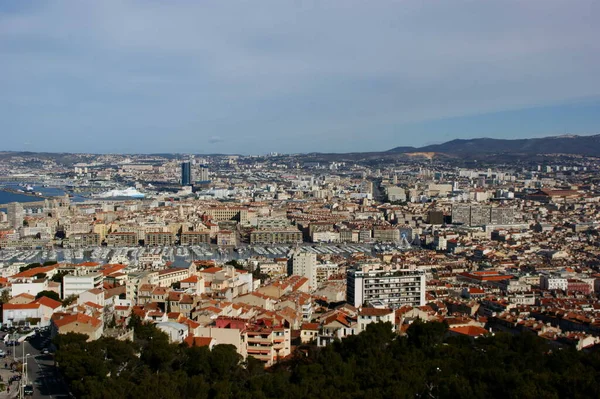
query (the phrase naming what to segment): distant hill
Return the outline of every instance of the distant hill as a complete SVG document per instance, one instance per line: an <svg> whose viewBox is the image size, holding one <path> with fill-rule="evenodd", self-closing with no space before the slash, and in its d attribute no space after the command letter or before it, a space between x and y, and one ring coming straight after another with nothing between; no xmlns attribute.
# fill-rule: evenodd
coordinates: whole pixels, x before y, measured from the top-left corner
<svg viewBox="0 0 600 399"><path fill-rule="evenodd" d="M386 152L400 154L414 152L431 152L458 155L497 154L570 154L590 156L600 156L600 135L586 136L566 135L552 137L510 140L502 139L483 138L473 139L457 139L442 144L430 145L418 148L406 147L396 147Z"/></svg>

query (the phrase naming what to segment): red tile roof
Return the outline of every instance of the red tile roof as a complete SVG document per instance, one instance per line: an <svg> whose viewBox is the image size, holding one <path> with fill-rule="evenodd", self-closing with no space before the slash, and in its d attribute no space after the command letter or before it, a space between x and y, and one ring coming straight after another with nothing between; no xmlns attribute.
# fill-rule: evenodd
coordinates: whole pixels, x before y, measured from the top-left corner
<svg viewBox="0 0 600 399"><path fill-rule="evenodd" d="M188 335L184 341L189 347L193 347L194 346L199 347L206 346L210 346L211 342L212 342L213 338L209 337L195 337L192 335Z"/></svg>
<svg viewBox="0 0 600 399"><path fill-rule="evenodd" d="M60 302L45 296L41 296L36 302L40 304L50 308L55 309L62 306L62 303Z"/></svg>
<svg viewBox="0 0 600 399"><path fill-rule="evenodd" d="M468 326L463 326L452 328L449 330L452 332L473 337L489 334L489 331L481 327L477 326L470 325Z"/></svg>
<svg viewBox="0 0 600 399"><path fill-rule="evenodd" d="M17 310L34 309L38 309L40 306L40 304L36 302L30 302L32 303L22 304L15 304L7 303L3 305L3 310Z"/></svg>
<svg viewBox="0 0 600 399"><path fill-rule="evenodd" d="M102 324L101 320L81 313L74 314L57 314L53 315L52 319L55 325L60 328L73 323L78 323L89 324L94 327L98 327Z"/></svg>

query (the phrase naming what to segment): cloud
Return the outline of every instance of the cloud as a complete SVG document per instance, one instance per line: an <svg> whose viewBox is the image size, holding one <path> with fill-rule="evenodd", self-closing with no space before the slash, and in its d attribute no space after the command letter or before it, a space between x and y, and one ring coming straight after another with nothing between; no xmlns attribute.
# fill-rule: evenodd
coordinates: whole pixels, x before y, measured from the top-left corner
<svg viewBox="0 0 600 399"><path fill-rule="evenodd" d="M219 143L224 142L224 139L218 136L211 136L208 140L209 143L211 144L215 144Z"/></svg>
<svg viewBox="0 0 600 399"><path fill-rule="evenodd" d="M385 148L391 138L413 144L440 140L440 136L418 137L398 133L398 126L429 120L569 102L577 98L600 95L600 25L596 23L600 13L600 3L594 0L529 2L504 0L435 2L411 1L321 1L283 2L275 0L223 2L110 0L26 2L12 9L0 9L0 130L10 132L6 146L18 147L18 136L28 133L36 141L53 134L52 150L83 151L73 138L85 133L99 138L94 147L108 152L131 147L150 152L172 151L211 143L217 151L262 152L332 151L344 147L346 137L352 137L355 150ZM215 133L231 138L225 146Z"/></svg>

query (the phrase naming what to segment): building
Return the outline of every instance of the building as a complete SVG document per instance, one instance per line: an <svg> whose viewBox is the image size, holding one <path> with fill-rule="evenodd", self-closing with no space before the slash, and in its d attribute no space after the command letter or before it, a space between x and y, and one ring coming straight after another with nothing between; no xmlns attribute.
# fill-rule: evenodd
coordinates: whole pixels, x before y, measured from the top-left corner
<svg viewBox="0 0 600 399"><path fill-rule="evenodd" d="M425 275L422 271L385 267L378 265L366 265L355 269L347 270L347 302L356 307L368 304L379 307L398 308L405 305L417 306L421 306L425 305Z"/></svg>
<svg viewBox="0 0 600 399"><path fill-rule="evenodd" d="M81 313L70 314L64 313L56 313L52 316L51 333L52 338L58 334L76 333L88 335L88 342L99 339L102 335L104 328L103 322L101 319Z"/></svg>
<svg viewBox="0 0 600 399"><path fill-rule="evenodd" d="M277 229L275 230L255 230L250 233L250 244L294 244L302 242L302 232L296 229Z"/></svg>
<svg viewBox="0 0 600 399"><path fill-rule="evenodd" d="M317 287L317 274L316 270L317 266L317 257L315 253L294 253L292 261L292 274L305 277L308 279L310 288L315 290Z"/></svg>
<svg viewBox="0 0 600 399"><path fill-rule="evenodd" d="M395 313L392 309L384 308L369 308L365 307L360 309L358 314L357 327L357 332L359 333L366 330L368 324L375 323L388 322L394 326L395 320Z"/></svg>
<svg viewBox="0 0 600 399"><path fill-rule="evenodd" d="M145 236L145 240L144 244L147 246L172 246L174 243L174 235L170 232L164 232L158 231L160 232L147 232Z"/></svg>
<svg viewBox="0 0 600 399"><path fill-rule="evenodd" d="M192 178L191 163L188 161L184 162L182 162L181 167L181 185L184 186L188 186L192 185Z"/></svg>
<svg viewBox="0 0 600 399"><path fill-rule="evenodd" d="M185 324L174 322L162 322L156 324L156 328L165 333L169 338L169 342L174 343L180 344L187 338L189 331L188 326Z"/></svg>
<svg viewBox="0 0 600 399"><path fill-rule="evenodd" d="M208 167L204 166L201 166L199 170L199 181L203 182L207 182L210 181L209 175L209 171Z"/></svg>
<svg viewBox="0 0 600 399"><path fill-rule="evenodd" d="M429 211L428 214L428 223L436 225L440 225L444 223L444 215L442 211Z"/></svg>
<svg viewBox="0 0 600 399"><path fill-rule="evenodd" d="M452 205L452 224L462 224L470 226L497 225L509 225L515 223L515 209L508 207L496 207L480 205L461 204Z"/></svg>
<svg viewBox="0 0 600 399"><path fill-rule="evenodd" d="M81 274L75 274L65 275L63 278L63 298L66 298L71 295L78 295L83 292L97 288L102 288L103 278L103 274L100 272L85 272Z"/></svg>
<svg viewBox="0 0 600 399"><path fill-rule="evenodd" d="M91 232L93 233L83 233L73 234L69 236L69 246L72 247L77 248L93 246L100 246L100 234Z"/></svg>
<svg viewBox="0 0 600 399"><path fill-rule="evenodd" d="M3 316L3 325L8 326L18 325L23 323L29 325L37 325L42 319L42 313L41 304L34 302L24 304L15 304L7 303L2 306Z"/></svg>
<svg viewBox="0 0 600 399"><path fill-rule="evenodd" d="M25 213L22 205L18 202L14 202L7 205L7 212L8 222L11 227L15 228L19 228L23 226L23 221Z"/></svg>
<svg viewBox="0 0 600 399"><path fill-rule="evenodd" d="M133 232L114 232L108 234L106 238L107 245L110 246L126 247L129 246L137 246L139 243L137 233Z"/></svg>
<svg viewBox="0 0 600 399"><path fill-rule="evenodd" d="M238 221L243 224L248 223L248 209L241 207L214 207L206 210L206 214L211 217L212 220L217 221L224 221L233 220Z"/></svg>
<svg viewBox="0 0 600 399"><path fill-rule="evenodd" d="M247 355L255 358L265 363L266 367L270 366L282 359L288 356L291 352L291 334L289 328L277 327L272 328L260 326L252 326L247 329Z"/></svg>
<svg viewBox="0 0 600 399"><path fill-rule="evenodd" d="M236 240L237 235L235 231L229 230L220 230L217 234L217 244L220 246L235 246L237 243L237 238Z"/></svg>
<svg viewBox="0 0 600 399"><path fill-rule="evenodd" d="M373 239L378 242L389 243L396 243L400 241L400 233L398 229L390 226L375 226L373 230Z"/></svg>
<svg viewBox="0 0 600 399"><path fill-rule="evenodd" d="M181 233L180 242L181 245L189 245L210 244L210 233L209 229L204 231L186 231Z"/></svg>

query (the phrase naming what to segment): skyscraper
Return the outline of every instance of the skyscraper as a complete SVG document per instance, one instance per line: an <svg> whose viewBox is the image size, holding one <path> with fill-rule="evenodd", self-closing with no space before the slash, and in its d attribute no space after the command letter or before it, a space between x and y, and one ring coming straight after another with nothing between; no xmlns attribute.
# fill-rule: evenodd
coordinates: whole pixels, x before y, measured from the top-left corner
<svg viewBox="0 0 600 399"><path fill-rule="evenodd" d="M209 181L209 172L208 167L204 166L201 166L200 169L200 176L199 180L203 182Z"/></svg>
<svg viewBox="0 0 600 399"><path fill-rule="evenodd" d="M17 228L22 227L23 223L24 215L24 210L21 204L17 202L14 202L7 205L7 211L8 221L12 228Z"/></svg>
<svg viewBox="0 0 600 399"><path fill-rule="evenodd" d="M189 161L188 161L181 163L181 182L182 186L189 186L192 184L192 180L191 165Z"/></svg>

